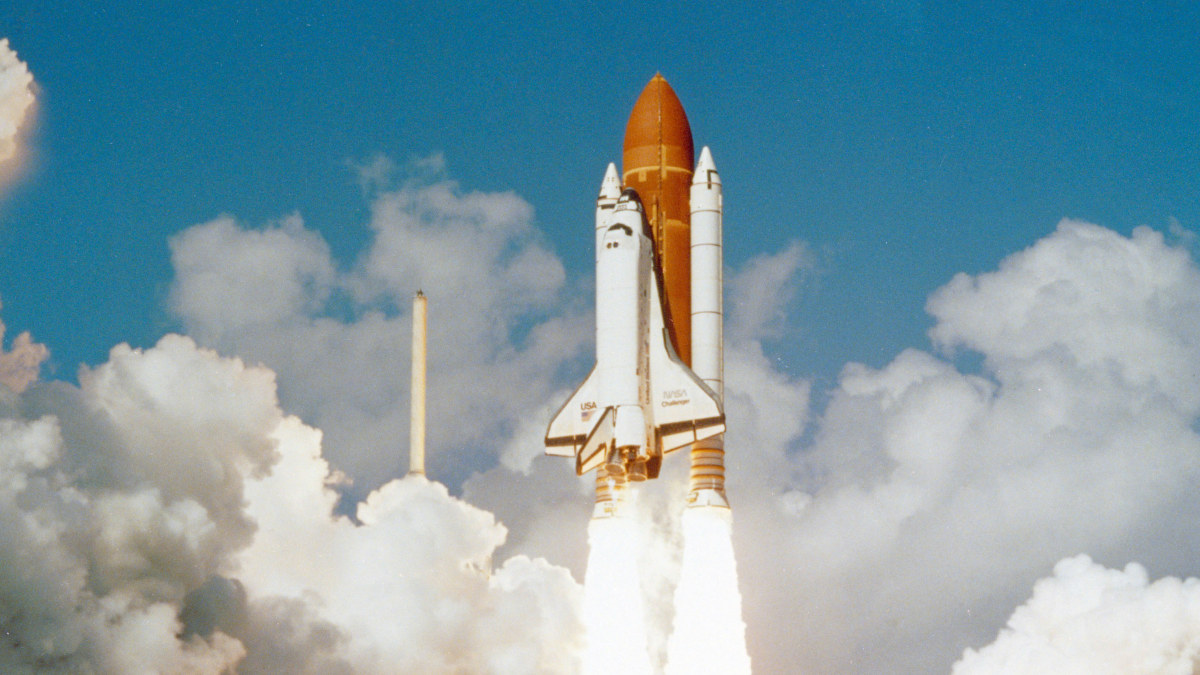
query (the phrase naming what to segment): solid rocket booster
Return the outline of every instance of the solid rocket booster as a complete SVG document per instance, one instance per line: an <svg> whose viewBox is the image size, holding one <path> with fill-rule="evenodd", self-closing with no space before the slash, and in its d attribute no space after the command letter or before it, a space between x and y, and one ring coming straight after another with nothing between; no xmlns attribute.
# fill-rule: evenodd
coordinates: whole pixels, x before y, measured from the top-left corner
<svg viewBox="0 0 1200 675"><path fill-rule="evenodd" d="M723 212L721 183L708 146L702 149L690 188L691 301L692 369L719 395L723 395L723 323L722 224Z"/></svg>
<svg viewBox="0 0 1200 675"><path fill-rule="evenodd" d="M691 315L693 370L716 394L719 401L723 401L723 281L722 229L723 211L721 182L707 145L702 149L690 188L691 236ZM725 490L723 434L695 443L691 448L688 504L693 507L710 506L728 507Z"/></svg>
<svg viewBox="0 0 1200 675"><path fill-rule="evenodd" d="M410 467L409 474L425 475L426 370L427 326L427 299L419 289L413 300L412 324L412 349L410 419Z"/></svg>

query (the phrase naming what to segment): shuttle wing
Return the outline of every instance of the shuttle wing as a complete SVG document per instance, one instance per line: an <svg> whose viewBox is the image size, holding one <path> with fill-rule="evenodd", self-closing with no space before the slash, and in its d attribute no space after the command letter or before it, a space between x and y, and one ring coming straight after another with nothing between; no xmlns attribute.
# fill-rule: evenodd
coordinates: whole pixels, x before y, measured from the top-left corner
<svg viewBox="0 0 1200 675"><path fill-rule="evenodd" d="M649 332L650 408L647 412L648 421L655 428L660 455L725 432L725 417L717 396L675 353L665 328L655 279L651 295L650 328Z"/></svg>
<svg viewBox="0 0 1200 675"><path fill-rule="evenodd" d="M613 408L609 407L603 411L593 429L576 455L576 467L577 475L581 475L598 467L606 458L606 451L613 438Z"/></svg>
<svg viewBox="0 0 1200 675"><path fill-rule="evenodd" d="M577 457L595 428L603 412L597 405L597 382L596 369L594 369L555 415L548 428L545 438L546 454L556 456Z"/></svg>

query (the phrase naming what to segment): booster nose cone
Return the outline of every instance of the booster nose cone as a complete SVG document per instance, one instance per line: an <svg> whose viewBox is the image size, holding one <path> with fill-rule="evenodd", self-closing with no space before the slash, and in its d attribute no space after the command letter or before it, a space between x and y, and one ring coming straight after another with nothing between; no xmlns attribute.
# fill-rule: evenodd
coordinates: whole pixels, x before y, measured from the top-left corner
<svg viewBox="0 0 1200 675"><path fill-rule="evenodd" d="M621 184L619 175L614 163L609 163L603 178L599 194L599 199L617 199L621 190Z"/></svg>
<svg viewBox="0 0 1200 675"><path fill-rule="evenodd" d="M693 185L707 184L710 185L721 185L720 178L712 158L710 150L708 146L704 146L701 151L694 174L693 181Z"/></svg>

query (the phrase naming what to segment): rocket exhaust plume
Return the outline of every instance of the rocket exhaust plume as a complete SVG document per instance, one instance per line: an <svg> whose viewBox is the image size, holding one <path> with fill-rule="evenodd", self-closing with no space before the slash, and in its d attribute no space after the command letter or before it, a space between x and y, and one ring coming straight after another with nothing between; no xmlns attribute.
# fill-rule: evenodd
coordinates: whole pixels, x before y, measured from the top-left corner
<svg viewBox="0 0 1200 675"><path fill-rule="evenodd" d="M741 602L731 537L731 513L728 508L711 507L687 508L682 517L684 548L679 583L676 591L674 630L669 640L666 675L688 675L707 672L729 675L747 675L752 671L745 640L745 625L741 617Z"/></svg>
<svg viewBox="0 0 1200 675"><path fill-rule="evenodd" d="M648 653L647 630L638 563L642 550L641 529L630 513L626 512L609 517L593 518L589 524L589 555L584 589L583 612L586 641L582 671L584 675L649 675L655 672ZM625 491L624 486L615 491Z"/></svg>
<svg viewBox="0 0 1200 675"><path fill-rule="evenodd" d="M427 325L427 299L419 289L414 297L412 320L413 324L412 344L410 445L410 475L425 475L426 369Z"/></svg>

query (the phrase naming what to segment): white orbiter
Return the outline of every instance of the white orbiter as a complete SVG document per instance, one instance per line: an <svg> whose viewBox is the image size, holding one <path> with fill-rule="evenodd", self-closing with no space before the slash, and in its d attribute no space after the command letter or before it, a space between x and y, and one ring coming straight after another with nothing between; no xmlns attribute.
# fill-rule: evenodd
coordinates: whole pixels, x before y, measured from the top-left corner
<svg viewBox="0 0 1200 675"><path fill-rule="evenodd" d="M589 376L552 419L545 440L548 454L575 458L578 475L602 466L608 478L637 481L658 477L663 454L724 433L725 419L718 396L676 355L666 330L659 279L654 266L649 228L641 201L635 191L627 188L616 201L608 218L598 213L596 276L596 364ZM609 174L615 178L615 168L610 166ZM605 207L602 193L600 210Z"/></svg>

